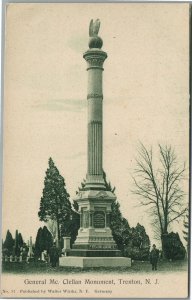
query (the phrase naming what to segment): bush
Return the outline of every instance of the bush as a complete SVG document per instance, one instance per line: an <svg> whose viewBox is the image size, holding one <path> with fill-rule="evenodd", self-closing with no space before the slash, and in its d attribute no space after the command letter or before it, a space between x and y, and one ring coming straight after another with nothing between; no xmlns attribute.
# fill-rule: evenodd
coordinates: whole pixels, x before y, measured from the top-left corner
<svg viewBox="0 0 192 300"><path fill-rule="evenodd" d="M124 251L124 256L129 257L134 260L143 261L148 261L149 259L149 248L142 248L144 249L136 247L125 246Z"/></svg>
<svg viewBox="0 0 192 300"><path fill-rule="evenodd" d="M184 259L186 255L186 251L181 241L178 233L170 232L172 233L167 234L167 235L164 241L164 248L165 256L167 259L178 260L182 260Z"/></svg>
<svg viewBox="0 0 192 300"><path fill-rule="evenodd" d="M149 259L150 242L149 237L146 233L145 228L141 225L139 223L136 225L137 226L130 229L130 238L127 243L127 244L124 245L124 256L126 256L132 258L133 260L148 261Z"/></svg>

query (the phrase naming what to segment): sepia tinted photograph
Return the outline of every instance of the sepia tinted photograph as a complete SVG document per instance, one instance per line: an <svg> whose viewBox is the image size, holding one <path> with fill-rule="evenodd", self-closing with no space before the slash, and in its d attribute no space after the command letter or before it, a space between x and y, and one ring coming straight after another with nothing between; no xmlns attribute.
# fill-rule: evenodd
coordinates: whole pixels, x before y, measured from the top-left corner
<svg viewBox="0 0 192 300"><path fill-rule="evenodd" d="M8 298L188 298L190 245L189 240L190 221L189 194L189 151L190 39L189 35L190 17L190 3L7 3L3 9L5 21L3 51L3 99L2 103L3 125L2 209L1 256L1 297Z"/></svg>

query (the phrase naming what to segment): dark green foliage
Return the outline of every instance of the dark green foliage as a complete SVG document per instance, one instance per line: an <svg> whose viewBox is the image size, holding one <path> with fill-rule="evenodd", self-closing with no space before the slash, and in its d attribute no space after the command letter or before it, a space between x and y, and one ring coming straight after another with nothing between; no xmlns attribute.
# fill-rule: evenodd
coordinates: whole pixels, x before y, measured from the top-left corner
<svg viewBox="0 0 192 300"><path fill-rule="evenodd" d="M18 243L19 247L22 247L24 242L22 237L21 233L18 233Z"/></svg>
<svg viewBox="0 0 192 300"><path fill-rule="evenodd" d="M47 250L47 253L49 253L51 246L52 248L53 243L53 239L51 234L45 225L42 230L41 226L38 230L35 243L35 248L34 252L35 254L35 258L37 259L41 257L41 253L45 250Z"/></svg>
<svg viewBox="0 0 192 300"><path fill-rule="evenodd" d="M183 225L185 229L183 231L183 237L187 243L187 250L189 253L189 213L188 215L187 213L186 218L183 223Z"/></svg>
<svg viewBox="0 0 192 300"><path fill-rule="evenodd" d="M18 230L16 230L15 235L14 251L14 255L18 257L19 257L20 253L20 251L19 239L18 235L19 235Z"/></svg>
<svg viewBox="0 0 192 300"><path fill-rule="evenodd" d="M130 228L128 221L124 218L122 216L119 203L117 201L112 204L111 223L111 228L114 239L117 245L119 250L121 250L124 256L130 257L135 260L140 260L144 261L149 259L150 243L149 237L146 233L145 228L138 223L136 227Z"/></svg>
<svg viewBox="0 0 192 300"><path fill-rule="evenodd" d="M6 236L6 238L4 242L3 248L6 249L7 249L7 255L11 255L13 252L14 243L14 239L13 239L12 235L8 229Z"/></svg>
<svg viewBox="0 0 192 300"><path fill-rule="evenodd" d="M12 235L9 230L7 232L5 241L2 246L2 250L4 255L9 255L7 256L13 255L13 257L17 256L18 257L20 256L21 248L23 245L23 239L21 233L18 232L18 230L16 230L15 235L15 239L13 239Z"/></svg>
<svg viewBox="0 0 192 300"><path fill-rule="evenodd" d="M78 201L73 201L73 207L76 212L78 212L79 208L79 206L77 202Z"/></svg>
<svg viewBox="0 0 192 300"><path fill-rule="evenodd" d="M150 243L149 236L147 235L144 227L138 223L137 226L130 229L130 238L128 243L125 247L124 255L130 257L135 260L138 260L145 261L149 259L150 245Z"/></svg>
<svg viewBox="0 0 192 300"><path fill-rule="evenodd" d="M123 255L131 258L135 260L148 260L149 256L150 245L150 241L148 236L145 231L145 228L138 223L135 228L130 228L128 221L122 216L120 209L120 205L117 200L112 203L111 208L111 216L110 229L111 227L113 237L116 243L119 250L121 250ZM106 189L114 193L115 189L111 186L110 182L108 183L106 178L106 174L103 170L104 182L105 180Z"/></svg>
<svg viewBox="0 0 192 300"><path fill-rule="evenodd" d="M29 249L29 247L25 244L27 243L23 243L22 252L21 253L22 257L22 261L26 261Z"/></svg>
<svg viewBox="0 0 192 300"><path fill-rule="evenodd" d="M71 247L75 241L78 234L78 231L80 227L80 216L76 211L72 211L72 224L70 232L71 232Z"/></svg>
<svg viewBox="0 0 192 300"><path fill-rule="evenodd" d="M15 236L13 251L13 255L18 257L20 256L21 248L21 246L22 248L24 243L23 240L21 233L17 232L19 231L17 230L16 229Z"/></svg>
<svg viewBox="0 0 192 300"><path fill-rule="evenodd" d="M72 211L71 204L69 200L69 195L65 187L65 182L63 177L61 176L52 159L50 157L49 162L49 167L46 172L44 183L43 195L41 199L40 205L40 209L38 213L40 220L46 222L50 218L56 220L58 228L58 238L60 241L61 235L61 227L65 228L70 218L71 212Z"/></svg>
<svg viewBox="0 0 192 300"><path fill-rule="evenodd" d="M170 232L172 233L167 234L165 238L164 236L164 241L165 257L168 259L177 260L181 260L185 258L186 252L186 251L181 241L178 233Z"/></svg>
<svg viewBox="0 0 192 300"><path fill-rule="evenodd" d="M25 243L23 243L23 249L25 249L28 253L29 249L29 248L27 244Z"/></svg>
<svg viewBox="0 0 192 300"><path fill-rule="evenodd" d="M130 227L127 220L126 219L122 217L122 215L120 211L120 206L117 200L112 203L111 209L112 209L111 213L111 217L110 228L111 228L113 237L116 243L119 250L123 250L124 249L124 245L129 243L130 237Z"/></svg>
<svg viewBox="0 0 192 300"><path fill-rule="evenodd" d="M65 230L65 234L62 235L65 236L70 236L71 238L71 242L70 240L71 246L72 246L76 239L80 225L80 216L76 211L72 210L71 213L71 218L68 223L67 233Z"/></svg>
<svg viewBox="0 0 192 300"><path fill-rule="evenodd" d="M132 228L132 242L133 246L135 246L141 248L150 248L150 242L149 237L146 233L144 226L143 226L138 223L137 224L135 228Z"/></svg>
<svg viewBox="0 0 192 300"><path fill-rule="evenodd" d="M129 257L134 260L143 261L148 261L149 259L149 249L141 249L137 247L132 247L134 248L126 246L124 252L124 256Z"/></svg>
<svg viewBox="0 0 192 300"><path fill-rule="evenodd" d="M130 239L130 227L127 220L122 216L120 209L120 205L118 201L116 200L114 202L113 201L111 206L110 229L111 227L113 237L117 245L118 249L122 251L123 253L125 245L128 244L128 243ZM110 182L108 182L106 178L106 174L103 170L103 176L107 192L108 191L111 191L113 194L115 190L115 187L112 187Z"/></svg>
<svg viewBox="0 0 192 300"><path fill-rule="evenodd" d="M51 233L49 231L46 226L44 226L42 232L42 238L43 242L42 244L43 250L47 250L47 253L49 253L51 246L52 248L53 243L53 239Z"/></svg>
<svg viewBox="0 0 192 300"><path fill-rule="evenodd" d="M69 218L61 228L61 233L64 238L64 236L68 237L70 236L71 238L70 242L71 246L71 248L73 244L76 239L80 225L80 216L76 211L72 210L70 220ZM63 244L62 247L63 249Z"/></svg>
<svg viewBox="0 0 192 300"><path fill-rule="evenodd" d="M42 231L43 231L41 227L38 230L35 243L35 249L34 254L36 259L40 258L41 254L43 250L43 244L42 235Z"/></svg>

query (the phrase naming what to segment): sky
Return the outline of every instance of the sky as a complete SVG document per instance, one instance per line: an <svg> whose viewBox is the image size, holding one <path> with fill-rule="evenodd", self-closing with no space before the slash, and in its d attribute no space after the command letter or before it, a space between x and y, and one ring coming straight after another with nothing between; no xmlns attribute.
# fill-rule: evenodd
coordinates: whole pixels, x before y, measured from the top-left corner
<svg viewBox="0 0 192 300"><path fill-rule="evenodd" d="M8 228L13 234L17 228L27 242L30 236L35 239L38 228L44 224L38 220L38 211L44 183L45 172L48 166L48 158L52 157L61 174L65 179L66 186L72 200L78 187L86 175L87 161L87 78L86 63L83 58L83 54L88 48L88 29L90 20L99 18L101 22L100 35L103 40L103 50L107 52L108 57L104 64L103 85L104 100L103 105L104 114L103 127L103 166L108 178L116 188L116 194L123 216L127 218L131 227L139 223L145 226L153 244L153 229L150 224L150 220L143 207L138 207L139 200L132 192L134 186L132 177L136 164L135 160L140 141L147 147L153 146L155 155L157 155L158 144L170 145L174 148L180 163L189 162L188 142L189 112L189 57L188 4L77 4L20 4L8 4L6 15L6 34L4 75L5 73L4 101L3 188L3 239ZM182 223L174 225L172 230L182 232ZM184 190L188 191L187 178L184 183Z"/></svg>

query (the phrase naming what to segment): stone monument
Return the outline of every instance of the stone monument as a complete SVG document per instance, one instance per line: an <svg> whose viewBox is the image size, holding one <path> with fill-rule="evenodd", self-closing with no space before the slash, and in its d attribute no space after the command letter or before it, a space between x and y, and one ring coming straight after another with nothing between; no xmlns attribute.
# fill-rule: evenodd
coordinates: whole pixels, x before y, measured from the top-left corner
<svg viewBox="0 0 192 300"><path fill-rule="evenodd" d="M29 250L28 255L30 258L34 256L32 245L32 237L30 236L29 246Z"/></svg>
<svg viewBox="0 0 192 300"><path fill-rule="evenodd" d="M108 54L102 50L103 41L98 35L101 22L97 19L94 23L91 19L89 30L89 50L86 51L83 56L87 63L88 79L88 91L87 95L88 113L88 137L87 170L85 186L78 193L74 200L78 203L80 216L80 227L77 238L69 254L73 259L62 257L60 259L60 265L64 265L86 267L93 267L107 266L114 267L131 265L131 260L128 258L121 257L121 253L114 241L110 227L110 220L111 206L112 202L116 200L116 196L110 191L106 189L103 173L103 97L102 80L103 64Z"/></svg>

